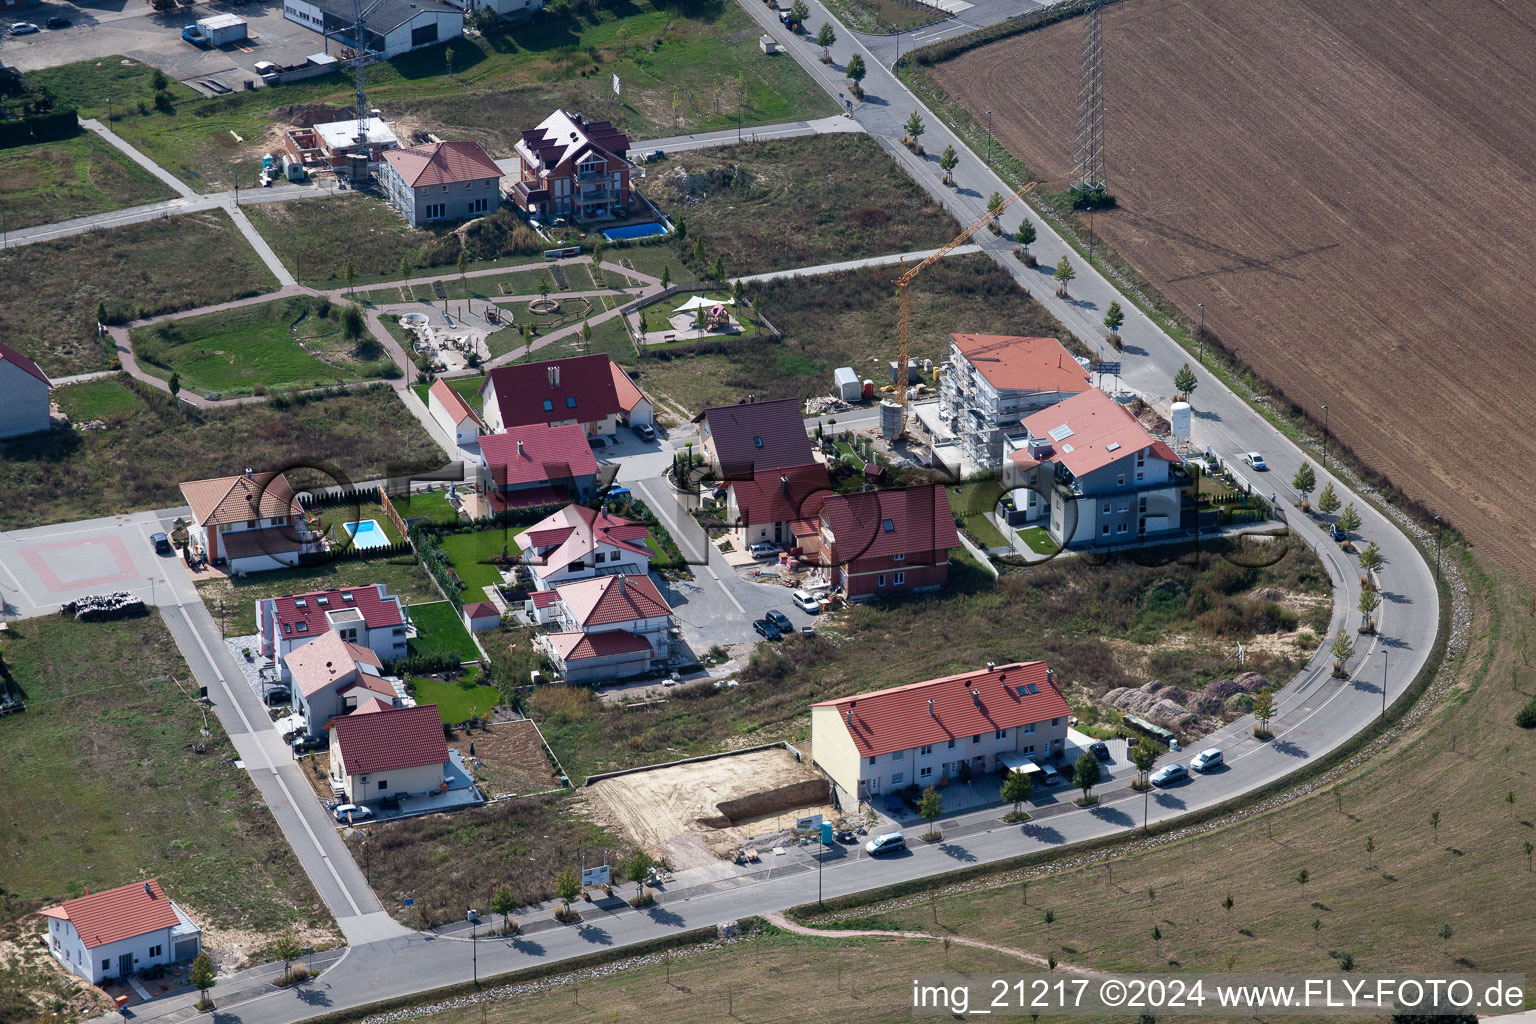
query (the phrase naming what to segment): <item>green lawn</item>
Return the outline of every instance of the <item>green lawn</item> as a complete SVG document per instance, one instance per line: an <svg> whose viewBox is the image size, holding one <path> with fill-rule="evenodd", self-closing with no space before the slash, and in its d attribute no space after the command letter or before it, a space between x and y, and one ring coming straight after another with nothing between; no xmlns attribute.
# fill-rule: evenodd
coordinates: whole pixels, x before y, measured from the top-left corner
<svg viewBox="0 0 1536 1024"><path fill-rule="evenodd" d="M439 544L458 575L465 582L464 600L472 602L484 599L480 592L482 587L501 584L501 577L497 567L488 561L500 555L505 550L514 557L519 550L518 539L523 532L523 528L507 528L455 534L439 538Z"/></svg>
<svg viewBox="0 0 1536 1024"><path fill-rule="evenodd" d="M409 642L409 657L432 657L444 654L456 654L462 662L479 659L480 655L452 602L440 601L432 604L413 604L410 610L410 617L418 632L417 636Z"/></svg>
<svg viewBox="0 0 1536 1024"><path fill-rule="evenodd" d="M965 528L984 548L1009 547L1009 543L987 516L1001 495L1001 486L994 478L947 486L946 491L952 508L956 515L965 517Z"/></svg>
<svg viewBox="0 0 1536 1024"><path fill-rule="evenodd" d="M1030 549L1038 554L1049 555L1058 553L1060 548L1043 527L1034 526L1016 531L1018 535Z"/></svg>
<svg viewBox="0 0 1536 1024"><path fill-rule="evenodd" d="M341 306L303 295L134 329L130 336L136 354L145 370L166 380L179 373L182 387L196 393L229 396L259 394L270 388L308 388L398 375L398 369L374 339L365 333L363 343L368 349L358 349L342 335Z"/></svg>
<svg viewBox="0 0 1536 1024"><path fill-rule="evenodd" d="M253 609L256 601L273 597L323 590L383 584L389 594L423 604L442 601L442 596L418 562L411 555L398 558L338 561L315 567L250 574L237 581L220 578L197 583L197 593L212 613L218 615L217 602L223 600L230 635L255 632Z"/></svg>
<svg viewBox="0 0 1536 1024"><path fill-rule="evenodd" d="M165 184L94 133L87 131L72 139L0 150L0 212L9 231L173 198L174 194Z"/></svg>
<svg viewBox="0 0 1536 1024"><path fill-rule="evenodd" d="M497 687L483 683L479 667L470 667L457 680L447 681L415 676L409 678L408 687L418 704L437 704L442 721L449 723L464 722L485 714L504 701L501 692Z"/></svg>
<svg viewBox="0 0 1536 1024"><path fill-rule="evenodd" d="M453 378L445 378L450 388L464 399L471 409L478 412L482 405L480 391L485 379L483 375ZM417 384L412 386L412 390L424 406L428 404L429 384Z"/></svg>
<svg viewBox="0 0 1536 1024"><path fill-rule="evenodd" d="M49 375L60 376L111 368L117 359L110 338L97 338L95 327L98 303L105 303L109 322L118 322L212 304L275 290L277 282L223 211L209 211L77 235L0 252L0 308L6 311L5 341L37 360Z"/></svg>
<svg viewBox="0 0 1536 1024"><path fill-rule="evenodd" d="M125 378L115 376L61 387L53 391L53 398L74 424L98 419L107 420L115 416L126 416L145 408L144 402L137 393L125 383Z"/></svg>
<svg viewBox="0 0 1536 1024"><path fill-rule="evenodd" d="M13 622L4 644L5 659L29 706L27 712L0 720L5 738L0 744L0 813L7 825L0 833L7 899L0 899L0 923L24 922L28 933L37 927L29 913L41 904L157 876L171 896L208 929L248 929L256 939L295 925L330 933L330 919L246 773L233 765L236 754L215 717L207 716L213 737L202 736L204 717L182 687L196 684L158 616L111 623L84 623L52 617ZM199 743L208 744L204 755L192 750Z"/></svg>
<svg viewBox="0 0 1536 1024"><path fill-rule="evenodd" d="M533 127L556 107L614 120L635 139L729 127L789 121L832 114L838 108L792 60L760 53L755 22L738 5L720 0L703 0L678 10L650 0L635 0L615 10L602 9L585 18L546 11L529 24L489 37L463 37L367 69L368 99L390 114L447 138L477 138L496 157L508 157L521 129ZM206 99L173 82L171 112L141 112L127 100L149 95L150 68L120 66L118 57L29 72L36 85L53 90L61 103L75 103L83 117L106 116L106 98L114 97L115 130L196 189L210 192L231 186L237 169L245 182L254 182L270 129L284 122L274 111L288 105L321 103L345 110L354 95L350 76L332 75L297 83ZM622 104L611 94L610 73L622 80ZM449 75L445 55L453 50L453 73Z"/></svg>
<svg viewBox="0 0 1536 1024"><path fill-rule="evenodd" d="M347 535L346 524L372 520L377 522L391 542L398 543L404 539L377 501L365 501L309 510L309 514L320 517L320 532L335 531L330 534L335 541L344 541Z"/></svg>
<svg viewBox="0 0 1536 1024"><path fill-rule="evenodd" d="M415 492L407 496L391 498L392 504L403 519L423 516L435 523L444 524L458 523L460 517L448 500L445 492Z"/></svg>

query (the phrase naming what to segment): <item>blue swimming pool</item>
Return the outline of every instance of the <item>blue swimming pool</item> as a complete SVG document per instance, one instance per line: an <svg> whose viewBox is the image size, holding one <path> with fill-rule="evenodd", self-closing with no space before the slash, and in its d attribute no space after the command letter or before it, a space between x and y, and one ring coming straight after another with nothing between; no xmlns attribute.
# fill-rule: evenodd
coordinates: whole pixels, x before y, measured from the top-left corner
<svg viewBox="0 0 1536 1024"><path fill-rule="evenodd" d="M628 225L605 230L604 235L610 242L662 235L666 233L666 226L659 222L649 222L640 224Z"/></svg>
<svg viewBox="0 0 1536 1024"><path fill-rule="evenodd" d="M356 549L368 549L388 546L392 543L380 525L375 520L356 522L351 522L344 524L346 530L352 538Z"/></svg>

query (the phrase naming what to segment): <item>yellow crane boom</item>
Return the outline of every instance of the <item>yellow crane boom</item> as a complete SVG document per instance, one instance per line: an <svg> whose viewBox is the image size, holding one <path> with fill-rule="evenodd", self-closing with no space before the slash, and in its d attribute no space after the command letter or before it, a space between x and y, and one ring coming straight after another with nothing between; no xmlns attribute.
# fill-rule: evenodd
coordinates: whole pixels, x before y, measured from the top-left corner
<svg viewBox="0 0 1536 1024"><path fill-rule="evenodd" d="M1036 188L1038 182L1029 182L1008 196L997 209L989 212L911 269L905 270L896 281L898 296L898 328L899 350L897 363L895 399L900 408L900 433L904 433L907 420L907 405L909 349L909 285L914 278L932 264L966 241L985 224L998 216L1016 201Z"/></svg>

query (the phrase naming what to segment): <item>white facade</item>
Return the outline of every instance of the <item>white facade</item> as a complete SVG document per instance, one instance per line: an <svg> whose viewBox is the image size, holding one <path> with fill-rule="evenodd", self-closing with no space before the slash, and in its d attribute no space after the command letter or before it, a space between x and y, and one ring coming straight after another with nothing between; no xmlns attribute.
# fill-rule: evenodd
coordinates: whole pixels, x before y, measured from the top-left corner
<svg viewBox="0 0 1536 1024"><path fill-rule="evenodd" d="M541 564L537 555L531 548L523 548L523 556L537 589L552 589L558 585L605 575L618 574L644 576L648 574L650 557L603 541L595 541L594 548L581 559L556 565Z"/></svg>
<svg viewBox="0 0 1536 1024"><path fill-rule="evenodd" d="M23 436L48 430L50 426L49 385L9 360L0 359L0 438Z"/></svg>
<svg viewBox="0 0 1536 1024"><path fill-rule="evenodd" d="M386 59L463 35L464 12L446 4L422 0L416 12L398 21L386 30L383 26L396 19L403 4L387 4L365 22L368 49ZM318 33L341 33L338 43L345 45L350 41L352 25L351 4L343 5L341 14L330 13L321 5L304 0L284 0L283 17Z"/></svg>
<svg viewBox="0 0 1536 1024"><path fill-rule="evenodd" d="M407 628L403 621L398 625L369 627L360 612L344 605L327 612L326 619L331 631L339 634L343 639L373 651L383 663L398 660L406 656L408 647ZM286 683L292 679L284 660L288 654L321 635L307 632L283 635L277 620L276 599L266 599L255 603L259 634L264 638L263 651L270 645L273 659L280 667L281 681Z"/></svg>
<svg viewBox="0 0 1536 1024"><path fill-rule="evenodd" d="M336 733L333 729L330 734L331 780L342 788L347 802L361 805L371 801L404 796L421 796L442 791L445 781L445 769L442 763L406 767L368 774L349 774L346 769L341 747L337 742Z"/></svg>
<svg viewBox="0 0 1536 1024"><path fill-rule="evenodd" d="M94 985L107 979L125 977L149 968L195 958L200 950L200 930L183 911L171 903L181 923L173 928L161 928L132 937L87 948L71 921L49 917L48 947L51 953L67 970Z"/></svg>
<svg viewBox="0 0 1536 1024"><path fill-rule="evenodd" d="M429 392L428 397L429 410L435 421L447 432L454 436L456 444L462 446L474 443L478 440L480 429L479 423L472 414L458 418L456 413L443 405L436 395Z"/></svg>

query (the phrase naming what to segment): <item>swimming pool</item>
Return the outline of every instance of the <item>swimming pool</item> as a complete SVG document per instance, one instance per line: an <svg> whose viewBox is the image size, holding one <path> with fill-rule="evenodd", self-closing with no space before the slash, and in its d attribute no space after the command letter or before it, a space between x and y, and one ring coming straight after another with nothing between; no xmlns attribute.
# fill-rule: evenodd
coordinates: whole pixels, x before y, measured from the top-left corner
<svg viewBox="0 0 1536 1024"><path fill-rule="evenodd" d="M664 224L657 222L640 223L604 230L604 236L609 242L661 235L665 234L667 230Z"/></svg>
<svg viewBox="0 0 1536 1024"><path fill-rule="evenodd" d="M366 521L345 523L344 527L353 540L354 546L359 549L368 549L388 546L392 543L377 521L371 519Z"/></svg>

